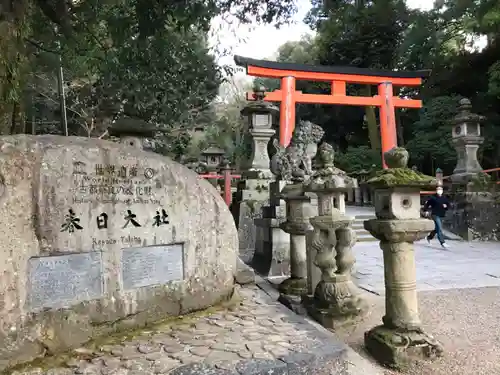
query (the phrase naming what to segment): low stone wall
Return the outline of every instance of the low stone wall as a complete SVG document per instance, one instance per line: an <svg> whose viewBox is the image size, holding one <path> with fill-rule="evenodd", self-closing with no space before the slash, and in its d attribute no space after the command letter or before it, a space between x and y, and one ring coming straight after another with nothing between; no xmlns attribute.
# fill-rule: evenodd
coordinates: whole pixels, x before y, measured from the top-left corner
<svg viewBox="0 0 500 375"><path fill-rule="evenodd" d="M48 136L13 136L0 138L0 201L2 205L0 247L0 370L38 357L78 346L94 337L124 328L130 328L171 315L175 316L210 306L230 296L233 289L238 243L238 236L232 216L216 190L207 182L199 179L195 173L165 157L110 142L83 138Z"/></svg>
<svg viewBox="0 0 500 375"><path fill-rule="evenodd" d="M500 202L495 194L476 192L469 192L465 193L454 193L453 198L454 205L445 218L444 224L449 230L465 239L469 241L477 240L484 241L500 241Z"/></svg>

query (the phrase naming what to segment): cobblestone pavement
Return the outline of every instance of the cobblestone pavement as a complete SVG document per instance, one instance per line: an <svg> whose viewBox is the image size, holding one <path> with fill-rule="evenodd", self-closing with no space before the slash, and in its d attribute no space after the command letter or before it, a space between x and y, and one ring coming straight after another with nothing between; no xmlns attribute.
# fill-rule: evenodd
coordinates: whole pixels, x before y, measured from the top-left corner
<svg viewBox="0 0 500 375"><path fill-rule="evenodd" d="M417 274L417 287L419 291L426 291L450 289L476 288L481 287L500 286L500 247L497 243L481 242L449 241L450 248L444 250L436 240L429 245L425 239L415 244L415 250ZM356 243L353 249L356 258L355 273L354 277L357 284L364 289L377 294L382 294L384 290L383 265L383 254L377 242L369 243Z"/></svg>
<svg viewBox="0 0 500 375"><path fill-rule="evenodd" d="M294 314L283 306L274 301L256 286L241 289L242 302L234 308L205 316L200 316L154 327L150 330L141 332L138 336L119 339L115 338L101 344L79 348L62 362L54 360L29 370L19 370L12 373L18 375L68 375L72 374L93 375L140 375L159 374L182 375L234 375L238 374L251 375L269 374L290 375L378 374L370 363L338 341L327 331Z"/></svg>

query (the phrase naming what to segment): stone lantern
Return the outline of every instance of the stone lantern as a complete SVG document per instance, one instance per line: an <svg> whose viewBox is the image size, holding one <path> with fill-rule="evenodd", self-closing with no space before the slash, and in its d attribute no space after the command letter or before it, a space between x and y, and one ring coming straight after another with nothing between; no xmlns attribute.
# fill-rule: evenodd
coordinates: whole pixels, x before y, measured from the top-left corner
<svg viewBox="0 0 500 375"><path fill-rule="evenodd" d="M425 358L431 359L441 355L443 351L442 347L434 338L423 331L418 311L418 304L416 284L416 269L413 243L425 237L435 226L431 220L420 218L420 190L437 186L435 178L424 175L407 167L409 155L405 149L394 148L383 155L389 169L378 172L369 182L374 191L374 195L376 219L364 221L364 228L380 241L380 247L383 251L385 288L385 315L382 319L383 324L365 333L365 345L369 353L384 365L399 368L406 366L411 361Z"/></svg>
<svg viewBox="0 0 500 375"><path fill-rule="evenodd" d="M463 98L460 102L459 112L453 120L452 141L457 153L457 164L451 177L452 183L466 183L473 179L476 175L483 170L477 158L477 152L480 145L485 141L481 134L481 123L484 119L484 117L471 112L472 107L469 99Z"/></svg>
<svg viewBox="0 0 500 375"><path fill-rule="evenodd" d="M144 140L147 138L153 138L156 132L160 131L155 127L143 120L131 118L119 119L107 129L110 136L119 138L121 143L133 148L142 149L144 148Z"/></svg>
<svg viewBox="0 0 500 375"><path fill-rule="evenodd" d="M254 90L255 101L250 102L239 112L247 121L244 136L245 151L250 151L241 164L242 176L238 183L238 188L235 201L235 212L239 213L236 220L238 228L240 243L240 253L249 258L253 258L252 262L255 268L260 269L262 258L264 247L264 239L269 230L266 226L267 221L261 222L269 202L269 187L273 180L273 175L270 170L270 160L268 150L268 145L271 138L275 133L273 127L273 119L279 111L277 107L264 101L265 89L261 87Z"/></svg>
<svg viewBox="0 0 500 375"><path fill-rule="evenodd" d="M494 196L491 191L491 177L485 173L477 158L477 152L484 139L481 135L481 123L486 118L471 112L471 102L467 99L461 99L460 104L460 110L453 120L454 127L452 133L452 141L457 152L457 164L451 176L454 204L446 218L445 223L450 230L466 240L480 239L485 240L496 240L498 237L497 233L498 211L495 204Z"/></svg>
<svg viewBox="0 0 500 375"><path fill-rule="evenodd" d="M259 87L254 91L255 101L248 104L241 110L240 114L247 119L248 123L249 134L251 138L251 153L246 166L248 170L244 172L244 177L256 179L271 179L273 176L270 170L270 160L268 150L268 145L270 140L276 132L273 128L273 120L279 112L278 108L270 103L264 101L265 87Z"/></svg>
<svg viewBox="0 0 500 375"><path fill-rule="evenodd" d="M217 169L220 165L223 159L225 154L225 150L215 147L208 147L208 148L203 151L202 151L201 155L202 159L202 162L206 163L207 167L211 170L213 171Z"/></svg>
<svg viewBox="0 0 500 375"><path fill-rule="evenodd" d="M367 310L367 306L361 297L359 290L351 280L351 270L355 261L352 248L356 241L356 235L351 226L355 218L345 215L345 192L355 185L354 180L343 171L333 165L334 155L333 146L323 142L318 150L319 158L322 162L310 182L304 187L305 191L311 192L317 195L318 203L318 215L311 218L310 221L314 229L307 250L307 296L303 296L303 302L310 314L326 328L335 328L338 322L342 322L362 314Z"/></svg>

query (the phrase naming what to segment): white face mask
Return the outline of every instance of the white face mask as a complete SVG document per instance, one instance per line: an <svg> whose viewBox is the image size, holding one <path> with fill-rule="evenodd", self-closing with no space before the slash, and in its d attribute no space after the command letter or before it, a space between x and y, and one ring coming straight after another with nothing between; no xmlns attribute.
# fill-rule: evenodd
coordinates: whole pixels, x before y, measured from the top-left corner
<svg viewBox="0 0 500 375"><path fill-rule="evenodd" d="M443 190L441 189L437 189L436 192L438 196L441 196L443 194Z"/></svg>

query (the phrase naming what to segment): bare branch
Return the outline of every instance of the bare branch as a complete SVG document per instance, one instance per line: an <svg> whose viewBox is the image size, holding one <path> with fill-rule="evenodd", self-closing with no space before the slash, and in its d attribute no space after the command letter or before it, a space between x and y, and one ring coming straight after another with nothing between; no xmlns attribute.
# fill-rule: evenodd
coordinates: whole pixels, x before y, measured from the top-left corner
<svg viewBox="0 0 500 375"><path fill-rule="evenodd" d="M104 133L97 137L98 139L102 139L106 136L109 135L109 131L107 129Z"/></svg>

